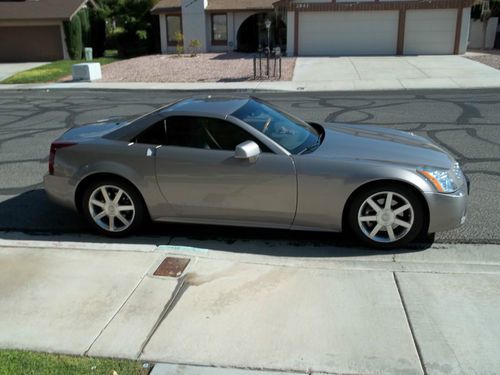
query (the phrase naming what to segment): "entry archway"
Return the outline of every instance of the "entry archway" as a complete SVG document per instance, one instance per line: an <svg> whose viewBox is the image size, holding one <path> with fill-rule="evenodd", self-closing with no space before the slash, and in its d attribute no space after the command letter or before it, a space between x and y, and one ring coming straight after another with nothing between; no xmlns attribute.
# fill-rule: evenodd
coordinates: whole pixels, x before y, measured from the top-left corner
<svg viewBox="0 0 500 375"><path fill-rule="evenodd" d="M270 30L270 44L271 48L280 47L283 51L286 47L286 25L283 21L281 15L270 12L269 13L263 12L254 14L245 19L238 29L236 38L237 42L237 51L242 52L254 52L258 51L259 47L263 48L268 45L268 41L267 30L265 26L265 22L268 18L272 23Z"/></svg>

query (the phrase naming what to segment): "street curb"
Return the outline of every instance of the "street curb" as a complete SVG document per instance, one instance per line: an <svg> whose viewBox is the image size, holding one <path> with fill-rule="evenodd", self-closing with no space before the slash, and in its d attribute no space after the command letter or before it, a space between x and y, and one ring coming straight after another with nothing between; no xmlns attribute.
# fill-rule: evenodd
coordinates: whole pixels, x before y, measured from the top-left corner
<svg viewBox="0 0 500 375"><path fill-rule="evenodd" d="M193 86L180 87L180 85L163 85L152 83L125 84L115 85L113 84L107 85L95 83L76 83L54 84L15 84L13 85L0 83L0 92L5 91L42 91L61 90L76 91L80 90L117 91L163 91L183 93L215 91L221 93L227 92L246 93L253 93L257 92L270 93L323 93L327 92L340 93L351 93L390 92L394 93L398 92L402 93L419 92L432 90L438 92L449 92L469 90L496 90L500 89L500 84L486 84L465 86L445 87L421 86L423 87L386 87L382 85L378 87L364 87L355 89L344 87L331 87L318 89L313 86L309 88L300 84L289 84L282 87L274 87L271 85L261 85L260 83L252 86L227 86L207 85L206 87L197 85Z"/></svg>

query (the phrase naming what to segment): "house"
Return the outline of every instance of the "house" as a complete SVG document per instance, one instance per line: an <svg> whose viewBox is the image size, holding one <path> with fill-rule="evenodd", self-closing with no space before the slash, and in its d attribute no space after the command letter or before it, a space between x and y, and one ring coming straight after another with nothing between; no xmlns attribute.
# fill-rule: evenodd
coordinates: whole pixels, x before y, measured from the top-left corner
<svg viewBox="0 0 500 375"><path fill-rule="evenodd" d="M202 52L230 51L254 51L268 45L268 39L272 47L279 46L289 55L312 56L369 55L461 54L466 52L470 21L470 10L474 0L290 0L160 0L151 12L159 17L162 54L174 52L176 47L175 32L182 32L184 48L188 47L190 40L199 39ZM265 20L271 21L271 27L266 29Z"/></svg>
<svg viewBox="0 0 500 375"><path fill-rule="evenodd" d="M0 62L48 61L68 58L63 27L63 22L69 20L86 4L88 0L23 0L9 1L1 0L0 5Z"/></svg>

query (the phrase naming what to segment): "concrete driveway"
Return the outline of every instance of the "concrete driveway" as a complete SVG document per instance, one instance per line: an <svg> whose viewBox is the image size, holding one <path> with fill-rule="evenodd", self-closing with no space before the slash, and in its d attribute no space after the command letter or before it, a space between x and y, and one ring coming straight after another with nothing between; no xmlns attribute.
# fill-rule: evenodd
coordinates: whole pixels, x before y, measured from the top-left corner
<svg viewBox="0 0 500 375"><path fill-rule="evenodd" d="M47 62L27 62L25 63L0 63L0 82L5 79L17 73L37 67L43 65L47 64Z"/></svg>
<svg viewBox="0 0 500 375"><path fill-rule="evenodd" d="M299 85L320 90L325 86L339 90L348 90L371 89L375 90L448 88L487 87L500 85L500 70L493 68L461 56L387 56L385 57L305 57L297 59L293 82Z"/></svg>

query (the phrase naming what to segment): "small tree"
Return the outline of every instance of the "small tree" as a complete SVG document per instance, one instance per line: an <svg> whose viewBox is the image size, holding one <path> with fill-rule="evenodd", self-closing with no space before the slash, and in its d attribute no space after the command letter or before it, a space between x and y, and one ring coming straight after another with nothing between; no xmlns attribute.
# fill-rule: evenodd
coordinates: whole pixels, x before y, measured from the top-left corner
<svg viewBox="0 0 500 375"><path fill-rule="evenodd" d="M76 60L81 59L82 55L82 30L80 18L79 16L75 16L69 21L65 21L64 24L65 39L67 47L68 53L71 59Z"/></svg>
<svg viewBox="0 0 500 375"><path fill-rule="evenodd" d="M82 43L84 48L86 47L90 47L91 37L91 28L90 21L89 12L87 8L82 8L77 14L77 15L80 19L81 26L82 32Z"/></svg>
<svg viewBox="0 0 500 375"><path fill-rule="evenodd" d="M196 57L200 48L201 48L201 41L197 39L194 39L190 41L189 46L189 50L191 57Z"/></svg>
<svg viewBox="0 0 500 375"><path fill-rule="evenodd" d="M178 31L178 32L175 33L174 38L176 42L176 52L179 57L184 53L183 41L184 37L182 33Z"/></svg>

